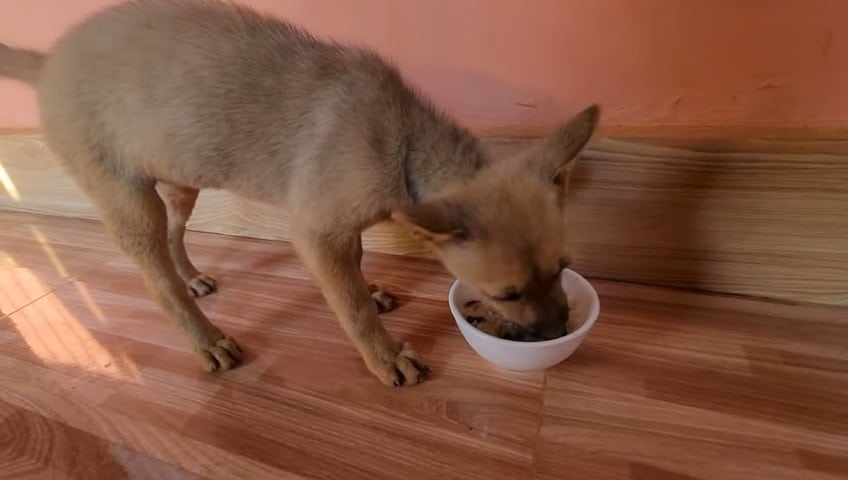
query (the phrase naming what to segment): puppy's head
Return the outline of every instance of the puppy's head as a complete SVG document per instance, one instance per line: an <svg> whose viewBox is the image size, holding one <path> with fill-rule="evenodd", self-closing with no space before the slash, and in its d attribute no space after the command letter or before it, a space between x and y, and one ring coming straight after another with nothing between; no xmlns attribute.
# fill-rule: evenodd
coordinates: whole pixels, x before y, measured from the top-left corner
<svg viewBox="0 0 848 480"><path fill-rule="evenodd" d="M396 212L391 217L426 242L449 271L460 280L477 288L506 319L524 326L542 338L555 338L565 333L565 322L568 317L568 304L559 279L561 270L569 264L570 256L567 244L564 211L569 172L577 156L589 140L598 122L599 108L593 105L577 115L551 135L536 142L515 158L497 162L469 182L445 192L439 197Z"/></svg>

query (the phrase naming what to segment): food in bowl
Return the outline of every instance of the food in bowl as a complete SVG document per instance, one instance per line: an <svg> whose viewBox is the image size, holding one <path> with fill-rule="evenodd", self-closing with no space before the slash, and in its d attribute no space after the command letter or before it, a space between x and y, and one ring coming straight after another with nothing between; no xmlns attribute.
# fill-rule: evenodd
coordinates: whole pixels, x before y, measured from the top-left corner
<svg viewBox="0 0 848 480"><path fill-rule="evenodd" d="M480 300L473 299L465 302L461 305L460 310L466 321L479 330L495 337L507 340L531 342L544 340L537 333L526 327L511 321L505 318L496 310Z"/></svg>

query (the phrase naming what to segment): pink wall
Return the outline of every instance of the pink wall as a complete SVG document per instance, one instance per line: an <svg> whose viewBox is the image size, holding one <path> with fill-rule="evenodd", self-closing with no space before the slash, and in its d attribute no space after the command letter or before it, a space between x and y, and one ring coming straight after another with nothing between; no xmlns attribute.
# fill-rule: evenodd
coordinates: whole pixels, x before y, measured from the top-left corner
<svg viewBox="0 0 848 480"><path fill-rule="evenodd" d="M606 106L605 124L630 126L673 125L805 126L828 128L848 127L848 0L244 0L248 3L288 18L321 35L363 42L394 58L406 75L441 106L478 131L508 133L546 128L592 100ZM3 0L0 4L0 40L7 42L45 48L66 28L100 6L116 0ZM0 128L25 128L38 126L33 96L26 88L0 81Z"/></svg>

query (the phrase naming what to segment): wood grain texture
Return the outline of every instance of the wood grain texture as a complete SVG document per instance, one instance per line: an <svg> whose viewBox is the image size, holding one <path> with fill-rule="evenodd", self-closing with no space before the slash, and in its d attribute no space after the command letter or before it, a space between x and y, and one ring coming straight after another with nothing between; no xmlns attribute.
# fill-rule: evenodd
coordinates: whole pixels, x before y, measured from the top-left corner
<svg viewBox="0 0 848 480"><path fill-rule="evenodd" d="M570 212L577 269L600 278L830 304L848 304L848 145L844 140L745 138L729 137L718 141L700 136L694 138L599 140L591 144L574 176ZM92 207L61 169L37 135L0 136L0 164L17 190L0 194L0 209L89 218L96 217ZM287 240L286 212L217 191L204 191L188 228L200 231L266 239ZM366 232L364 244L367 251L426 257L426 249L392 224L381 224ZM500 155L522 146L526 140L488 140L486 145Z"/></svg>
<svg viewBox="0 0 848 480"><path fill-rule="evenodd" d="M601 317L581 349L568 361L545 372L513 373L489 365L471 350L452 323L445 299L451 279L436 263L422 259L366 254L365 275L400 295L402 307L383 318L390 331L415 345L435 371L432 381L410 389L385 389L367 371L287 244L198 233L188 235L188 248L199 267L220 279L221 291L199 302L216 324L236 336L249 354L245 366L219 376L202 373L179 335L147 297L136 268L113 248L98 223L7 212L0 214L3 251L17 266L14 274L0 277L0 292L15 299L29 294L16 279L25 276L43 292L22 306L6 306L0 322L0 478L333 479L614 479L833 480L844 478L848 454L848 308L786 304L745 298L594 280L602 301ZM48 254L32 232L41 231L55 253Z"/></svg>

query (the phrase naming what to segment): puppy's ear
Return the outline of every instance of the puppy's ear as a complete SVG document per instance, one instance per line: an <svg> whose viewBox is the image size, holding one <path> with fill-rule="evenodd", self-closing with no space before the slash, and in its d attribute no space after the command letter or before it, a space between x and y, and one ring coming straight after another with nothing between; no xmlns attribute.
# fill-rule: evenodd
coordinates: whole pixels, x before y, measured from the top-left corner
<svg viewBox="0 0 848 480"><path fill-rule="evenodd" d="M550 181L564 190L567 184L569 171L574 164L573 160L582 150L590 139L598 123L600 116L600 107L594 104L578 114L551 134L539 141L533 150L530 159L531 165L545 181Z"/></svg>
<svg viewBox="0 0 848 480"><path fill-rule="evenodd" d="M451 242L461 242L469 239L471 235L468 226L468 219L467 215L459 204L450 201L440 200L410 206L396 211L391 214L392 220L408 229L413 235L429 243L440 245Z"/></svg>

